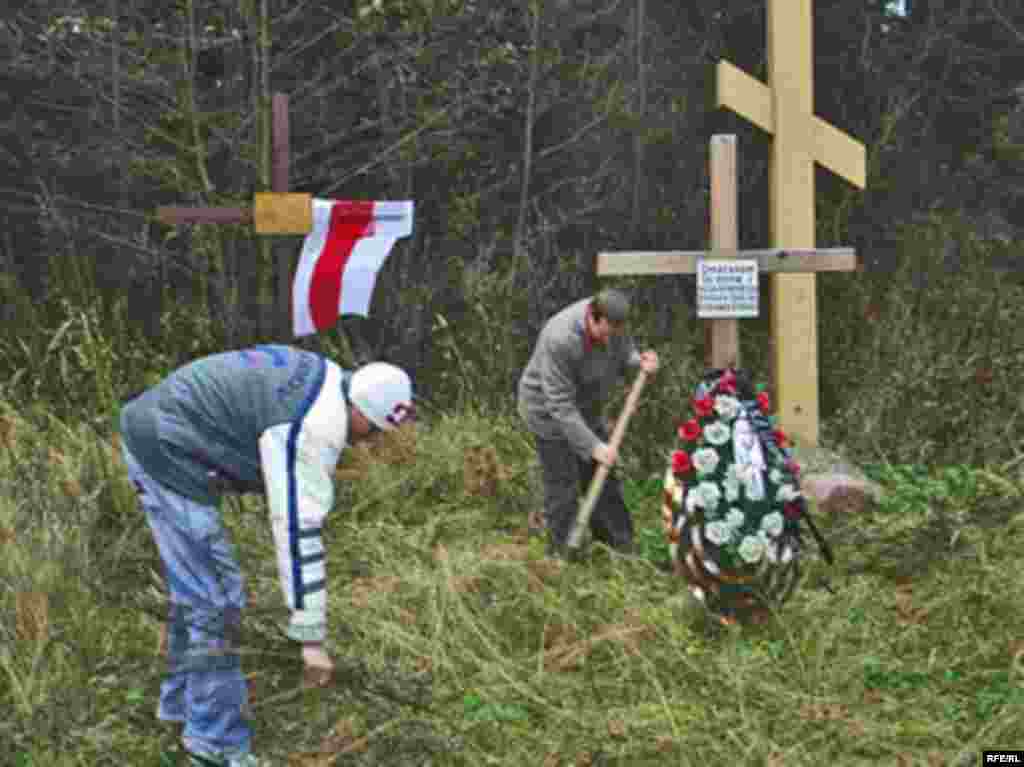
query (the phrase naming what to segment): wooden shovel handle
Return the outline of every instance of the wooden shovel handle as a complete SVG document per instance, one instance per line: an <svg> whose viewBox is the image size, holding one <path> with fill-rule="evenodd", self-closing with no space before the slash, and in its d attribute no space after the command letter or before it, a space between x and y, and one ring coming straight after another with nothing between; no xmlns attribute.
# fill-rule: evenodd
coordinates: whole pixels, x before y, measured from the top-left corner
<svg viewBox="0 0 1024 767"><path fill-rule="evenodd" d="M591 481L587 494L582 502L568 541L568 549L578 549L581 543L584 530L588 527L590 518L597 500L610 471L610 467L602 463L598 467ZM634 382L623 409L615 425L609 444L613 451L617 453L629 421L636 408L640 394L646 381L647 375L646 371L641 370Z"/></svg>

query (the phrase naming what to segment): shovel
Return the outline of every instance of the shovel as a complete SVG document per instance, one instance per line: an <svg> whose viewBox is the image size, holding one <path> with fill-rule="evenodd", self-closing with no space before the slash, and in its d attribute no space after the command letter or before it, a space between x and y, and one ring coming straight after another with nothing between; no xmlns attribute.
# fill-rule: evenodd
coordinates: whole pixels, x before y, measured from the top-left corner
<svg viewBox="0 0 1024 767"><path fill-rule="evenodd" d="M587 494L582 502L568 540L569 555L578 553L584 532L588 527L593 510L610 470L609 466L602 463L598 467L591 481ZM637 405L638 399L647 377L646 371L641 370L636 379L628 396L623 409L617 421L610 439L610 447L617 453L628 423Z"/></svg>

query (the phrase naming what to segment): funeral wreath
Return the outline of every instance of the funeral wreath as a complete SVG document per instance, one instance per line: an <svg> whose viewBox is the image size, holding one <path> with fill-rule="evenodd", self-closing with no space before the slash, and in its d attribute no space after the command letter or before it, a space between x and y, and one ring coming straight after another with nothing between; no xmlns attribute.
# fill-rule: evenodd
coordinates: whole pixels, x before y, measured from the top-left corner
<svg viewBox="0 0 1024 767"><path fill-rule="evenodd" d="M690 592L725 624L743 619L764 620L772 607L782 604L798 585L801 548L800 521L810 521L799 485L799 469L770 411L770 401L763 385L753 386L746 371L728 369L708 371L696 389L691 415L677 427L678 447L672 453L664 479L663 518L675 570L688 578ZM812 527L829 561L832 554Z"/></svg>

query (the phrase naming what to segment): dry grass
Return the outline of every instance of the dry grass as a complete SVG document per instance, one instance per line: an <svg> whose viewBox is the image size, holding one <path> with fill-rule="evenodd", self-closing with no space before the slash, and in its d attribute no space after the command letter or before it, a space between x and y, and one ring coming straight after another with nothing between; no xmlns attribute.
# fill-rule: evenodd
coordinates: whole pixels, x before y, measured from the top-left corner
<svg viewBox="0 0 1024 767"><path fill-rule="evenodd" d="M1019 679L1024 643L1015 629L1023 585L1016 561L1024 524L991 525L991 511L1020 488L1008 478L982 483L971 497L951 487L943 504L913 505L909 486L896 487L882 507L857 517L820 518L841 562L832 574L812 557L806 583L776 620L762 627L724 630L703 619L677 581L641 560L623 560L596 549L585 564L569 565L542 557L543 543L525 538L525 513L509 519L506 495L530 494L530 485L509 480L496 497L466 486L462 447L492 443L501 463L521 477L532 459L528 444L507 438L514 424L468 416L419 425L415 458L400 465L368 462L360 479L346 485L328 525L331 647L340 671L334 687L303 689L297 652L274 628L283 620L271 542L258 498L224 508L249 580L251 608L246 615L244 666L251 677L257 749L295 767L338 765L645 765L743 761L750 764L867 764L958 765L961 758L993 743L1021 742ZM6 466L0 500L0 528L5 549L0 629L21 642L0 642L0 704L15 712L0 728L26 766L50 763L56 750L74 749L80 764L103 764L113 750L128 763L153 764L175 748L173 735L152 719L161 670L152 653L162 608L144 586L160 568L130 494L121 496L119 468L104 481L85 432L62 431L61 466L53 465L45 435L27 432L18 449L28 483ZM639 528L660 530L657 493L629 485ZM61 482L78 481L83 494L68 499ZM957 540L941 531L952 517L959 520ZM827 573L839 597L816 587Z"/></svg>
<svg viewBox="0 0 1024 767"><path fill-rule="evenodd" d="M595 547L586 563L568 565L543 558L543 543L526 537L526 513L540 505L532 447L517 420L475 409L439 414L385 440L345 451L335 509L327 524L330 647L340 673L332 688L303 689L297 649L278 630L285 618L263 500L251 497L224 507L249 585L243 664L252 680L255 745L259 752L294 767L540 765L551 767L738 764L797 767L821 764L950 767L977 763L981 749L1024 743L1024 641L1019 630L1024 584L1018 553L1024 544L1020 446L1020 357L997 350L1024 348L1019 296L1004 286L998 325L969 324L969 306L987 306L988 278L963 276L955 292L942 297L904 293L861 294L853 278L829 283L851 309L823 332L823 395L832 405L824 435L854 461L875 463L869 474L887 491L883 503L847 514L818 514L819 525L835 546L837 565L830 570L810 554L803 585L782 611L764 626L725 629L705 619L679 581L651 564L665 553L659 510L660 479L674 426L698 373L691 350L674 343L627 434L623 470L644 557L630 561ZM157 764L175 748L175 736L153 719L162 666L153 649L165 609L156 583L161 567L111 437L0 402L0 711L0 763L19 767ZM763 370L766 353L755 328L744 333L750 367ZM878 320L855 317L857 303L877 305ZM975 345L952 342L972 332Z"/></svg>

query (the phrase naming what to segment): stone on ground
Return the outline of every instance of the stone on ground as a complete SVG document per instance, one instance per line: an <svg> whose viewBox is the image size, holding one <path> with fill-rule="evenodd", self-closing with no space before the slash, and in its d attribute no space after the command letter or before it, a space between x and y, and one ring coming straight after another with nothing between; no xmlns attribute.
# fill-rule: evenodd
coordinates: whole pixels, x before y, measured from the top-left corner
<svg viewBox="0 0 1024 767"><path fill-rule="evenodd" d="M866 477L862 470L833 450L820 447L803 447L794 449L794 456L801 467L801 487L808 499L814 502L818 510L832 514L858 513L866 511L881 502L883 492L880 486Z"/></svg>

